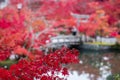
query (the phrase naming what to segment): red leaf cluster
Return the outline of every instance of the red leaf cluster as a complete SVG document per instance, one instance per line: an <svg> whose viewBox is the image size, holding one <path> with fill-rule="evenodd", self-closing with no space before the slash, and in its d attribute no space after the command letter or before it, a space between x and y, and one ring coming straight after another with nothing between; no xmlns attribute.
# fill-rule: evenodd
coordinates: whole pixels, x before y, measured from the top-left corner
<svg viewBox="0 0 120 80"><path fill-rule="evenodd" d="M10 54L8 51L0 51L0 61L7 60L5 59L9 58Z"/></svg>
<svg viewBox="0 0 120 80"><path fill-rule="evenodd" d="M74 49L72 50L70 50L64 47L65 48L59 49L61 50L56 50L56 51L47 55L45 55L41 58L39 58L33 61L28 61L24 59L21 59L17 64L13 64L10 68L9 70L6 70L2 68L0 68L0 80L33 80L35 78L42 80L62 80L65 78L61 78L56 75L56 73L57 73L61 72L64 76L67 75L68 75L68 73L67 68L62 67L63 63L65 66L65 64L72 63L77 63L78 61L77 54L78 56L78 51Z"/></svg>

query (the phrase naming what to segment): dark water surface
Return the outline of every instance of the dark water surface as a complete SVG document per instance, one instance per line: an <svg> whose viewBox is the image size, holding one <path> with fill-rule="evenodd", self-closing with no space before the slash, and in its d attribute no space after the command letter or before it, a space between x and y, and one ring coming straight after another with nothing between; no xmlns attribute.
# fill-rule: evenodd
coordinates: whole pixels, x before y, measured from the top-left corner
<svg viewBox="0 0 120 80"><path fill-rule="evenodd" d="M92 51L84 50L80 50L79 60L80 58L79 64L72 64L68 65L69 70L70 74L68 78L68 80L114 80L110 78L111 76L109 75L115 74L119 74L120 72L120 51Z"/></svg>

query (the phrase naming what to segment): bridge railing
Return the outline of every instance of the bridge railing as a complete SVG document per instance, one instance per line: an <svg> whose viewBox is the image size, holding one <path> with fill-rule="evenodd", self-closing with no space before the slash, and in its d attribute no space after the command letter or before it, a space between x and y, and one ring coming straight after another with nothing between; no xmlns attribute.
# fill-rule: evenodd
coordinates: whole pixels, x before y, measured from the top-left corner
<svg viewBox="0 0 120 80"><path fill-rule="evenodd" d="M80 37L74 36L57 36L59 37L55 37L51 38L51 43L54 43L52 44L57 43L59 44L60 43L66 43L79 42L80 41Z"/></svg>

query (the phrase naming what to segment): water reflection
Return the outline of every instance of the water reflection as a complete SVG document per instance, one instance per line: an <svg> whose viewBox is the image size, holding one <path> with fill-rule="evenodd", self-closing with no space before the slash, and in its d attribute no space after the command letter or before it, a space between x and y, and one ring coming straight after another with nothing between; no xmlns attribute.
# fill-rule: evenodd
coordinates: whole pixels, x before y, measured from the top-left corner
<svg viewBox="0 0 120 80"><path fill-rule="evenodd" d="M113 74L120 73L120 67L119 69L120 63L120 52L107 51L103 52L105 51L81 51L80 56L79 55L80 60L79 64L71 64L67 66L69 69L70 74L68 78L68 80L108 80L106 79L109 75Z"/></svg>

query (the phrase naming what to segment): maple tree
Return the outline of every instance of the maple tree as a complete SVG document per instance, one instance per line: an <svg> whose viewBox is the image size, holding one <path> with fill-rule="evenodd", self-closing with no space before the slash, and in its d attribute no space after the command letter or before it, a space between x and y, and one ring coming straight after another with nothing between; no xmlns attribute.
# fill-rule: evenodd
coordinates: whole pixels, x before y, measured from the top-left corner
<svg viewBox="0 0 120 80"><path fill-rule="evenodd" d="M43 80L49 79L53 80L55 80L59 79L64 80L55 74L59 72L62 73L64 75L68 75L67 69L61 65L64 65L62 64L74 63L78 62L77 55L78 57L78 51L74 50L69 50L66 48L64 48L60 50L58 50L47 55L38 48L41 46L45 47L43 46L46 44L46 40L49 40L50 36L52 36L56 35L49 30L46 31L46 27L48 27L47 22L47 20L41 20L41 18L38 19L37 17L38 15L30 10L24 5L24 6L19 13L16 7L17 4L20 3L24 3L23 0L17 2L13 0L14 1L10 3L13 4L14 8L12 8L12 6L8 8L9 7L4 8L1 12L1 16L2 15L0 19L1 26L0 27L0 61L7 60L12 54L16 54L19 56L25 56L24 60L19 59L17 64L15 64L11 65L9 69L7 70L3 68L0 68L0 75L1 73L0 79L4 79L9 80L7 79L14 80L19 80L23 79L28 80L32 80L35 78ZM51 76L47 74L51 72ZM67 56L69 55L70 57Z"/></svg>

